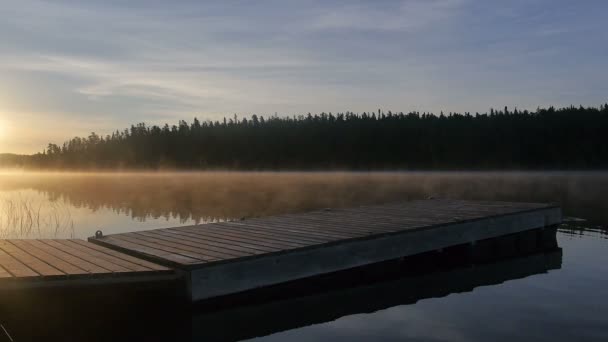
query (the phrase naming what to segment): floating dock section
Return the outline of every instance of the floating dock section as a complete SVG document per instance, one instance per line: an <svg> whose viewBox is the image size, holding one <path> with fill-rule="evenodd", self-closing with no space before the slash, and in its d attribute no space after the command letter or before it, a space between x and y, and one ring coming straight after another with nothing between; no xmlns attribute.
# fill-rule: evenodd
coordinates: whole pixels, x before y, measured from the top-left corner
<svg viewBox="0 0 608 342"><path fill-rule="evenodd" d="M345 209L328 209L305 213L244 220L111 235L89 238L89 242L124 254L172 269L186 282L188 294L192 301L202 300L343 270L464 244L474 244L478 241L555 225L561 223L561 209L553 204L447 200L420 200L414 201Z"/></svg>
<svg viewBox="0 0 608 342"><path fill-rule="evenodd" d="M176 277L176 272L168 267L160 265L82 240L27 240L0 240L0 290L64 286L119 284L133 282L148 282L156 280L164 280Z"/></svg>

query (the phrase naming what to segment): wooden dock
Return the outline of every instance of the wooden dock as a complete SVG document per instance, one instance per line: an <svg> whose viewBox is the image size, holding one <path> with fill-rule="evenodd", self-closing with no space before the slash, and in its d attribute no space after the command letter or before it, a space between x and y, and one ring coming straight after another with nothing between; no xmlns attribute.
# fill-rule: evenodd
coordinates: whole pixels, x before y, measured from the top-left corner
<svg viewBox="0 0 608 342"><path fill-rule="evenodd" d="M372 277L375 282L365 283L360 279L341 279L343 275L333 275L326 281L340 283L341 287L324 288L323 283L308 280L304 280L291 284L309 290L305 291L279 285L268 289L274 293L286 293L291 295L280 298L263 299L256 302L257 293L246 296L254 298L246 305L223 308L221 304L217 305L220 309L193 315L191 319L192 341L240 341L323 323L331 322L346 316L372 313L397 306L410 305L427 298L440 298L453 294L471 292L482 286L490 286L549 272L561 268L562 250L555 248L526 255L515 256L490 262L485 262L471 266L465 265L445 270L440 269L435 272L402 276L395 279L382 280ZM405 265L401 265L403 272L407 272L407 260ZM236 325L241 329L225 329ZM391 272L390 265L387 272Z"/></svg>
<svg viewBox="0 0 608 342"><path fill-rule="evenodd" d="M169 268L107 248L81 240L0 240L0 290L15 288L24 288L92 284L97 285L101 284L122 283L134 281L146 281L174 277L174 271Z"/></svg>
<svg viewBox="0 0 608 342"><path fill-rule="evenodd" d="M190 298L194 301L241 292L253 289L412 255L553 225L561 223L561 211L559 207L545 204L448 200L421 200L415 201L345 209L327 209L301 214L294 214L229 222L119 234L89 238L89 242L141 259L176 269L187 285Z"/></svg>
<svg viewBox="0 0 608 342"><path fill-rule="evenodd" d="M186 302L178 302L164 294L180 283L167 284L167 291L153 291L142 293L143 286L133 283L125 293L111 286L75 291L71 289L56 288L48 291L31 291L26 295L0 297L0 322L16 341L154 341L241 341L316 324L330 322L348 315L371 313L392 307L412 304L422 299L444 297L452 294L473 291L478 287L499 284L561 268L562 254L556 239L556 229L550 228L523 232L480 242L469 248L447 248L441 253L426 253L274 286L225 298L219 298L191 306ZM11 341L3 338L0 329L0 341Z"/></svg>

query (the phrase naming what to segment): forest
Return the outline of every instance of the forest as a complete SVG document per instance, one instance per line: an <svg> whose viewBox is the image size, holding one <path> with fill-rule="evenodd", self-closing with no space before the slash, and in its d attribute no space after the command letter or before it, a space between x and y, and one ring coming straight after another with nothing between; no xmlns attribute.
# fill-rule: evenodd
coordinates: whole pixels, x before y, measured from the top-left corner
<svg viewBox="0 0 608 342"><path fill-rule="evenodd" d="M465 169L469 170L506 169L598 169L608 167L608 103L599 107L540 108L535 111L510 109L491 110L487 113L397 113L380 111L357 114L351 112L310 114L287 117L275 115L268 117L253 115L247 118L232 117L217 121L181 121L176 125L157 126L141 123L105 136L92 133L87 137L76 137L61 144L50 143L42 152L28 156L0 156L0 165L37 169L213 169L258 170L374 170Z"/></svg>

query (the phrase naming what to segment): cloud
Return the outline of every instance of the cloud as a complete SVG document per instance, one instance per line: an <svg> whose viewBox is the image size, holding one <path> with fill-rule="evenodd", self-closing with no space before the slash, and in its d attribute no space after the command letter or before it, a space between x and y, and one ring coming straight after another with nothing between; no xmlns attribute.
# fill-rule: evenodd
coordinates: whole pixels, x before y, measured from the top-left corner
<svg viewBox="0 0 608 342"><path fill-rule="evenodd" d="M322 15L313 23L312 28L319 30L333 29L352 30L403 31L407 32L427 27L449 18L456 14L466 4L466 0L404 0L381 6L382 2L368 2L353 4L333 9Z"/></svg>
<svg viewBox="0 0 608 342"><path fill-rule="evenodd" d="M1 11L3 19L0 24L0 105L5 121L18 122L19 112L80 122L71 135L124 127L137 122L163 123L192 118L215 119L234 114L294 114L325 111L367 111L375 109L437 111L481 111L504 105L535 108L539 105L580 103L593 104L605 102L606 87L606 43L608 28L602 15L608 4L597 2L574 6L563 0L515 0L511 1L455 0L352 1L326 0L232 2L166 1L55 1L22 0L4 2Z"/></svg>

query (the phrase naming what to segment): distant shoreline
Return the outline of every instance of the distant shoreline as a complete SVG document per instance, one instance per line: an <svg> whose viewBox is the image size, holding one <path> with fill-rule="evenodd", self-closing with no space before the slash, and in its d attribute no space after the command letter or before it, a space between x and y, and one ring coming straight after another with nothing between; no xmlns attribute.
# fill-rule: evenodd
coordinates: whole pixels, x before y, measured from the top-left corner
<svg viewBox="0 0 608 342"><path fill-rule="evenodd" d="M472 170L481 171L504 170L608 170L608 140L604 137L608 129L608 103L599 107L573 107L539 109L533 112L514 109L492 110L488 113L451 113L447 114L374 112L357 114L351 112L334 114L330 113L311 114L294 117L265 117L253 115L249 118L202 122L195 118L190 124L182 120L177 125L151 126L141 123L105 136L92 133L87 137L77 137L60 144L49 143L43 152L31 155L0 154L0 167L48 170L188 170L224 171L229 170L272 171L336 170L367 171L422 170Z"/></svg>

